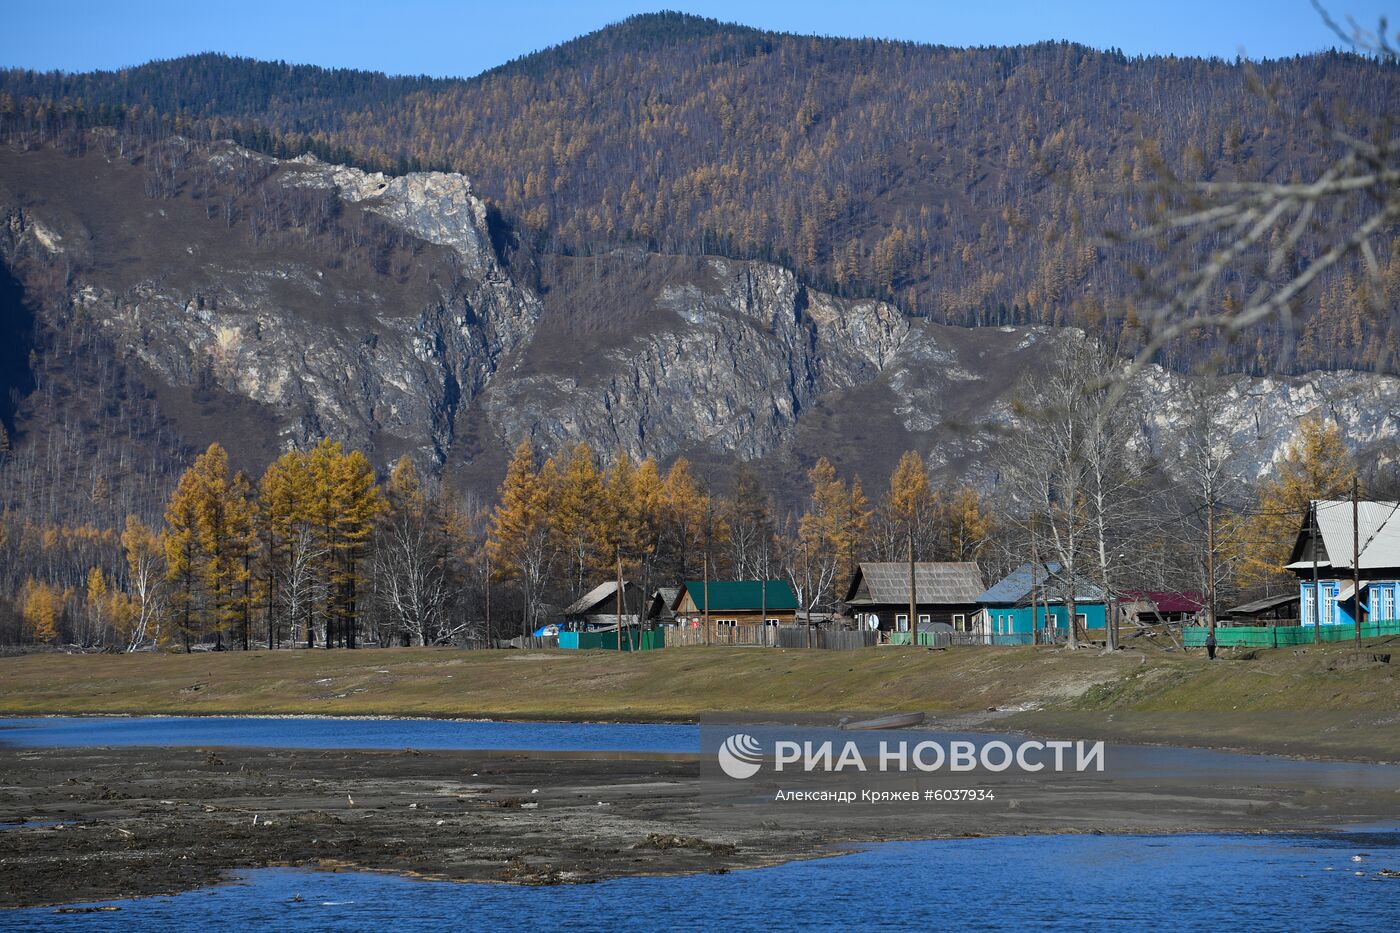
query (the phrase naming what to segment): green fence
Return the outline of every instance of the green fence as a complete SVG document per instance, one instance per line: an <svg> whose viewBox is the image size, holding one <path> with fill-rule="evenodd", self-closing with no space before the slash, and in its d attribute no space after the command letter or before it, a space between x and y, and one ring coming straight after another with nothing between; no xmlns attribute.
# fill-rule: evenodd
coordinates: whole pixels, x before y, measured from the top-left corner
<svg viewBox="0 0 1400 933"><path fill-rule="evenodd" d="M1315 643L1318 639L1312 626L1217 626L1216 631L1217 646L1262 647L1275 647ZM1400 620L1388 620L1366 623L1361 626L1361 638L1372 638L1400 634ZM1354 624L1321 625L1320 640L1324 642L1339 642L1352 640L1357 636ZM1191 627L1184 630L1184 643L1186 647L1204 647L1208 629L1204 627Z"/></svg>
<svg viewBox="0 0 1400 933"><path fill-rule="evenodd" d="M562 632L559 636L559 647L566 649L586 649L617 650L619 643L618 633L614 632ZM621 642L622 651L652 650L662 648L664 644L664 630L658 629L645 631L633 629L623 631Z"/></svg>

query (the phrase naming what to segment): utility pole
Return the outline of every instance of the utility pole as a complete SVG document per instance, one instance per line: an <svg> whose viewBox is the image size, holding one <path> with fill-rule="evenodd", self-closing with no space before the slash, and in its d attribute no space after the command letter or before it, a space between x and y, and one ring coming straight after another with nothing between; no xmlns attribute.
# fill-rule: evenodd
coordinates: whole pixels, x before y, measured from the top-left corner
<svg viewBox="0 0 1400 933"><path fill-rule="evenodd" d="M617 648L619 655L623 649L623 638L622 634L623 618L623 582L620 544L615 547L617 580L616 585L616 600Z"/></svg>
<svg viewBox="0 0 1400 933"><path fill-rule="evenodd" d="M703 621L705 642L706 646L710 646L710 628L709 609L708 588L709 580L708 557L708 551L706 551L703 558L703 589L702 593L703 603L702 615Z"/></svg>
<svg viewBox="0 0 1400 933"><path fill-rule="evenodd" d="M488 548L485 558L485 579L484 583L485 595L485 631L486 647L489 649L493 647L491 636L491 562Z"/></svg>
<svg viewBox="0 0 1400 933"><path fill-rule="evenodd" d="M760 627L763 638L765 646L767 638L766 597L767 576L769 571L767 546L766 542L762 550L763 558L763 564L761 570Z"/></svg>
<svg viewBox="0 0 1400 933"><path fill-rule="evenodd" d="M1313 611L1315 634L1314 644L1321 644L1320 630L1321 622L1321 595L1319 579L1317 550L1318 546L1319 527L1317 517L1318 500L1313 500L1310 504L1311 548L1313 596L1314 604Z"/></svg>
<svg viewBox="0 0 1400 933"><path fill-rule="evenodd" d="M1353 578L1353 592L1355 635L1356 648L1361 649L1361 628L1362 602L1360 592L1359 557L1359 481L1354 475L1352 484Z"/></svg>
<svg viewBox="0 0 1400 933"><path fill-rule="evenodd" d="M915 572L913 523L911 519L908 525L907 552L908 562L909 594L909 615L910 643L911 647L917 647L918 643L917 634L917 606Z"/></svg>

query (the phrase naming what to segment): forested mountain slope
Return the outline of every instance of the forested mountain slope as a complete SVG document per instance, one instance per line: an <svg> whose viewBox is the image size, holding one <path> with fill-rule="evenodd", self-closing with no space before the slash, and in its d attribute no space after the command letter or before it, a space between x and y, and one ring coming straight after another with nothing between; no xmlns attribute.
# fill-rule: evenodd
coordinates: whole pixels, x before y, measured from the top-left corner
<svg viewBox="0 0 1400 933"><path fill-rule="evenodd" d="M916 448L947 482L995 486L998 441L1016 427L1015 393L1052 364L1064 333L1042 326L959 328L908 317L888 301L838 297L805 285L781 265L713 256L674 256L624 248L585 257L532 252L503 231L466 177L441 172L386 176L309 159L275 160L226 143L196 144L177 137L122 151L115 130L94 130L79 153L0 148L0 259L10 272L2 297L10 382L0 417L14 438L0 475L0 501L41 522L86 521L117 528L127 513L152 516L192 453L216 440L229 446L235 467L258 472L277 451L334 437L366 452L380 470L404 453L458 487L491 497L509 452L522 438L547 454L584 440L607 460L616 451L666 461L683 454L725 489L737 460L755 461L784 503L803 496L803 474L823 455L846 476L887 477L902 452ZM1389 462L1400 428L1392 402L1400 393L1396 377L1340 372L1285 379L1238 377L1223 412L1250 473L1277 456L1303 414L1326 413L1378 466ZM1137 433L1158 454L1169 455L1180 376L1154 368Z"/></svg>
<svg viewBox="0 0 1400 933"><path fill-rule="evenodd" d="M1302 179L1316 172L1329 151L1320 120L1361 132L1382 122L1400 100L1400 70L1353 55L1323 54L1250 65L1176 57L1135 58L1060 42L1013 48L958 49L896 42L779 35L679 14L643 15L466 80L405 78L202 55L107 73L57 76L14 71L0 75L0 98L13 144L97 121L214 139L231 135L257 148L293 156L304 150L374 168L441 168L469 174L478 193L546 253L592 254L630 244L655 253L769 260L793 270L801 282L839 297L886 299L911 316L957 325L1070 324L1133 338L1131 310L1143 291L1135 272L1153 258L1147 244L1107 245L1101 235L1140 227L1153 199L1150 184L1165 168L1187 179ZM1381 251L1386 294L1369 306L1355 268L1331 274L1298 305L1292 325L1266 328L1227 346L1208 333L1173 348L1163 362L1183 366L1219 350L1250 372L1287 372L1340 367L1392 371L1400 338L1400 264L1391 239ZM1235 280L1218 299L1238 299L1250 286ZM1317 251L1324 229L1304 240L1303 251Z"/></svg>

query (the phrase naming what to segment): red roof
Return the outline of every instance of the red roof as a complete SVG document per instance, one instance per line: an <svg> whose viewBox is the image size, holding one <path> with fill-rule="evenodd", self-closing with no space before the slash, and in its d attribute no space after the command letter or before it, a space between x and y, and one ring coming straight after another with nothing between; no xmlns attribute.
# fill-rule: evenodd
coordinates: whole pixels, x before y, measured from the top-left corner
<svg viewBox="0 0 1400 933"><path fill-rule="evenodd" d="M1122 595L1129 600L1152 602L1156 607L1158 612L1167 613L1192 613L1201 611L1204 607L1204 598L1200 592L1175 592L1132 590L1125 590Z"/></svg>

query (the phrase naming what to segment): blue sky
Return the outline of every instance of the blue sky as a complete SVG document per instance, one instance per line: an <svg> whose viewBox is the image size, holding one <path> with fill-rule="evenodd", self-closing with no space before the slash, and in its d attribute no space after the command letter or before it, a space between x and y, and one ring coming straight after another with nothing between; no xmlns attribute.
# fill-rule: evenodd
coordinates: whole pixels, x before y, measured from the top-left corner
<svg viewBox="0 0 1400 933"><path fill-rule="evenodd" d="M101 2L90 0L3 0L0 65L65 70L109 69L201 51L218 51L261 58L416 74L469 76L515 57L588 32L632 14L669 8L782 31L847 36L871 36L955 45L1016 44L1048 39L1069 39L1100 48L1117 47L1128 53L1273 57L1318 50L1339 44L1306 0L1084 0L1080 2L1045 0L908 0L773 0L685 0L566 2L559 0L376 0L288 0ZM1382 14L1400 26L1400 0L1328 0L1326 5L1340 21L1349 15L1371 29Z"/></svg>

